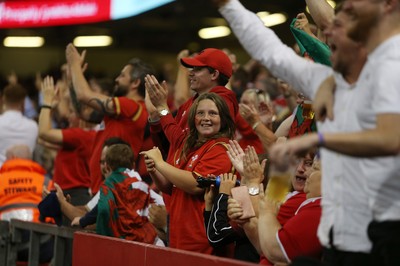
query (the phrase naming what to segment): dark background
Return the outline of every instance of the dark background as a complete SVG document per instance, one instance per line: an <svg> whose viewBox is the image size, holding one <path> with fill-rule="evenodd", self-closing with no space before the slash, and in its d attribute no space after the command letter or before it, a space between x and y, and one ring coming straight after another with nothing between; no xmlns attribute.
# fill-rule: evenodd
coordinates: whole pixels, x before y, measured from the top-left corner
<svg viewBox="0 0 400 266"><path fill-rule="evenodd" d="M153 63L157 69L161 69L167 62L174 64L176 55L180 50L187 48L194 52L207 47L228 48L236 54L240 63L245 63L249 58L233 34L222 38L203 40L198 36L198 30L204 27L215 26L216 22L222 25L227 25L209 0L178 0L174 2L131 18L114 21L83 25L49 27L45 28L15 29L0 29L0 36L1 40L8 35L39 35L45 37L45 45L40 48L4 48L1 43L0 52L0 75L3 77L13 70L21 77L33 76L37 71L45 73L52 69L57 69L65 61L64 52L66 44L72 41L75 36L84 35L107 34L113 36L114 40L112 46L101 48L87 48L88 52L87 60L92 71L104 73L114 77L131 57L140 57ZM271 13L282 12L287 14L288 18L287 22L272 28L286 44L291 45L295 42L289 30L289 24L292 18L305 9L305 3L301 0L243 0L242 2L245 7L254 12L267 11Z"/></svg>

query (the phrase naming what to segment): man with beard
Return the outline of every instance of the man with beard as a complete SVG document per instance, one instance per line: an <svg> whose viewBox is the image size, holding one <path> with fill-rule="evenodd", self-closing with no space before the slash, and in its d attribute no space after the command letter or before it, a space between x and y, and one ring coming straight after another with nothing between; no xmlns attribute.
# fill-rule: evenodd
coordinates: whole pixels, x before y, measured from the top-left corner
<svg viewBox="0 0 400 266"><path fill-rule="evenodd" d="M334 72L329 67L311 62L296 55L292 49L284 45L270 29L266 28L255 14L247 10L236 0L214 0L220 8L219 12L223 15L246 50L254 59L258 60L271 71L273 75L285 81L312 99L319 98L320 94L319 87L326 78L332 74L337 84L335 94L335 102L333 109L335 116L335 120L318 123L318 129L323 135L314 133L301 137L292 139L287 143L292 143L296 141L301 145L300 139L315 141L315 145L324 143L318 139L329 133L342 132L353 132L361 129L357 119L356 105L359 95L364 90L356 83L366 59L366 51L361 44L353 41L346 36L345 25L349 19L347 15L339 9L332 22L328 24L324 31L332 50L331 59ZM334 149L321 149L321 156L323 167L322 189L325 196L322 202L323 211L318 231L318 236L322 245L326 248L324 258L326 265L369 265L369 253L372 245L366 233L371 214L368 209L368 199L365 188L367 180L360 174L363 172L357 159L346 155L339 155ZM322 15L321 9L326 2L318 0L307 0L310 10L319 10ZM273 160L276 155L277 149L269 152ZM290 144L281 144L284 148Z"/></svg>
<svg viewBox="0 0 400 266"><path fill-rule="evenodd" d="M102 181L100 169L98 166L100 160L102 145L107 138L114 137L118 137L125 140L130 144L135 156L138 156L143 141L145 128L147 121L147 112L144 103L145 91L144 78L146 74L153 72L151 67L139 59L132 59L125 65L120 74L115 80L116 84L113 98L92 91L89 86L83 74L85 50L81 55L71 43L66 47L66 59L71 72L72 82L77 95L78 100L87 104L96 110L100 111L104 114L104 118L101 129L97 132L91 158L89 164L91 178L92 182L91 187L93 195L98 191Z"/></svg>
<svg viewBox="0 0 400 266"><path fill-rule="evenodd" d="M335 150L339 153L357 157L361 169L360 173L366 181L368 202L372 216L368 229L368 235L372 242L371 265L400 265L400 185L399 181L400 163L400 79L398 71L400 67L400 2L396 0L346 0L343 6L344 11L349 14L351 19L347 26L347 32L349 37L365 46L368 52L368 60L363 69L358 82L362 90L357 98L356 109L360 130L351 134L324 134L323 138L325 147ZM330 84L324 91L325 102L333 101L332 91L336 88ZM300 145L296 145L291 152L301 149Z"/></svg>

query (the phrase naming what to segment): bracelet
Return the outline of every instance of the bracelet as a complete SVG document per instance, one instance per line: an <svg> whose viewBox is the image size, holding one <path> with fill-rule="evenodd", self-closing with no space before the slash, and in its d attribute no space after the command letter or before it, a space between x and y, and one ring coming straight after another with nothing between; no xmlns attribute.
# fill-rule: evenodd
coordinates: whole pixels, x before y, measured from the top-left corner
<svg viewBox="0 0 400 266"><path fill-rule="evenodd" d="M52 106L51 105L47 105L43 104L45 105L41 105L41 110L43 108L48 109L52 109Z"/></svg>
<svg viewBox="0 0 400 266"><path fill-rule="evenodd" d="M321 147L325 145L325 139L322 133L320 132L317 133L318 137L318 147Z"/></svg>
<svg viewBox="0 0 400 266"><path fill-rule="evenodd" d="M160 120L160 118L156 119L157 120L152 120L149 115L148 120L148 121L150 125L154 125L159 124Z"/></svg>
<svg viewBox="0 0 400 266"><path fill-rule="evenodd" d="M255 130L260 123L260 121L257 121L257 122L253 124L252 129Z"/></svg>

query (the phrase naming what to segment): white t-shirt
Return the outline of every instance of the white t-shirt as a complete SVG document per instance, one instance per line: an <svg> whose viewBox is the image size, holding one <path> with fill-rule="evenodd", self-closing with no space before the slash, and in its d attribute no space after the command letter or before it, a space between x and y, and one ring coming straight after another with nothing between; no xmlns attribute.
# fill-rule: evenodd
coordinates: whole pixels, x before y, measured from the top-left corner
<svg viewBox="0 0 400 266"><path fill-rule="evenodd" d="M334 72L330 67L309 61L299 56L289 47L282 43L273 31L265 26L262 22L254 13L247 10L236 0L231 0L219 10L226 19L243 46L252 57L260 62L271 71L273 75L285 81L312 100L316 92L323 81L329 76L334 74L337 86L335 93L334 120L318 124L318 131L323 132L353 132L363 130L356 115L357 111L354 102L358 101L358 92L362 93L362 89L357 85L349 85L340 74ZM372 246L367 234L367 227L373 217L368 207L368 200L366 188L367 184L365 177L361 175L360 159L336 153L323 148L321 152L322 170L322 202L323 210L318 232L319 239L324 246L329 247L329 232L334 226L334 244L338 250L353 252L369 252Z"/></svg>
<svg viewBox="0 0 400 266"><path fill-rule="evenodd" d="M363 70L359 80L360 85L364 90L359 94L357 103L358 107L357 117L359 118L361 129L366 130L376 128L376 116L380 114L393 114L400 115L400 33L381 44L368 56L368 60ZM360 173L367 181L368 197L374 220L379 221L400 221L400 152L395 156L389 156L375 157L360 159L360 163L362 172Z"/></svg>
<svg viewBox="0 0 400 266"><path fill-rule="evenodd" d="M30 149L32 153L35 149L38 135L38 125L34 120L24 117L20 111L9 110L0 115L0 168L5 160L6 150L12 146L22 144L27 145Z"/></svg>

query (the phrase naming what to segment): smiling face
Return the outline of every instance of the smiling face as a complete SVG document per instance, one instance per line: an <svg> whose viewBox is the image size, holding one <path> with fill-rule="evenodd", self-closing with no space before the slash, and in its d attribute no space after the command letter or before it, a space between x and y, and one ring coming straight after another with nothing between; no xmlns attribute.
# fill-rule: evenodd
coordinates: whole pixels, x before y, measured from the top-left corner
<svg viewBox="0 0 400 266"><path fill-rule="evenodd" d="M212 100L208 99L203 99L205 100L200 101L197 108L195 115L195 126L198 132L199 139L202 139L210 137L216 134L220 131L221 127L221 120L220 116L219 111L216 105Z"/></svg>
<svg viewBox="0 0 400 266"><path fill-rule="evenodd" d="M209 69L206 67L194 67L190 70L189 74L190 88L194 91L200 94L207 92L213 87L217 85L217 82L216 82L218 75L216 75L216 72L210 73Z"/></svg>

